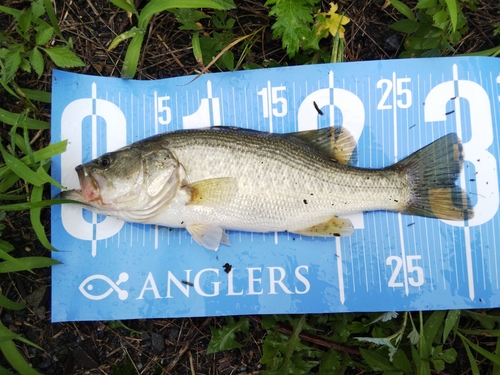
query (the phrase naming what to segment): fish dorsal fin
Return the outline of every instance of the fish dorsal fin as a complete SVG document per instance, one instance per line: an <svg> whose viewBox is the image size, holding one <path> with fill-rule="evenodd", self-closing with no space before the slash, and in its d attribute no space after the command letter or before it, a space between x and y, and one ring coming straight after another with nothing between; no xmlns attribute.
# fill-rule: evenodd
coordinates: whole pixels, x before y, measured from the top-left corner
<svg viewBox="0 0 500 375"><path fill-rule="evenodd" d="M356 147L356 142L348 130L342 127L330 127L320 129L296 132L287 134L287 135L301 140L307 143L330 159L342 164L346 164L351 165L356 164L357 160Z"/></svg>
<svg viewBox="0 0 500 375"><path fill-rule="evenodd" d="M332 217L326 221L312 226L311 227L294 230L290 230L290 232L306 236L315 236L322 237L320 236L330 237L349 236L354 232L354 228L352 223L349 219L343 218Z"/></svg>
<svg viewBox="0 0 500 375"><path fill-rule="evenodd" d="M218 205L226 205L232 200L237 192L237 182L235 178L227 177L222 177L220 178L215 178L198 181L187 185L183 188L188 190L191 198L188 204L195 205L213 206Z"/></svg>

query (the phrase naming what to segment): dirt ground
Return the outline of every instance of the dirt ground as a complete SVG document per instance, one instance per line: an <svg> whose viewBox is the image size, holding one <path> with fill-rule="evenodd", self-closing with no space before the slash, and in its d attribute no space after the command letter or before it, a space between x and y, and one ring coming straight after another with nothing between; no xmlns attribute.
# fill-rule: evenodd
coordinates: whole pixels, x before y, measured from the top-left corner
<svg viewBox="0 0 500 375"><path fill-rule="evenodd" d="M0 310L0 317L6 326L42 347L45 351L21 344L20 348L36 370L45 374L257 374L265 368L258 362L262 354L260 341L265 333L261 326L259 317L251 317L250 337L239 337L242 348L211 355L205 354L211 335L209 326L224 326L225 318L165 319L123 321L124 327L108 322L85 322L54 324L50 323L50 270L37 270L34 274L24 273L12 274L0 281L1 292L12 300L25 302L29 308L19 311ZM115 36L131 28L131 24L125 12L104 0L57 0L56 10L62 32L73 39L76 52L87 65L79 72L92 75L119 76L125 53L126 42L110 52L106 49ZM340 1L340 6L352 21L346 27L346 55L348 61L372 60L397 58L402 49L403 36L387 27L400 17L392 7L381 10L385 0L353 1ZM153 18L146 36L136 78L147 80L191 74L202 69L194 57L191 47L191 33L177 29L179 25L171 13L166 12ZM229 13L237 20L233 31L237 35L246 35L267 24L267 26L254 43L245 61L260 64L265 60L275 60L281 65L294 65L281 48L281 41L272 41L271 20L262 1L236 0L238 8ZM458 48L458 53L480 51L500 45L500 38L491 39L493 24L499 22L500 8L495 0L482 5L469 18L470 31ZM8 214L5 238L16 246L15 256L39 255L50 256L50 252L43 248L29 228L29 213ZM33 75L20 76L17 82L22 87L50 91L51 75L47 74L38 79ZM47 130L39 133L33 147L47 145L51 136ZM4 0L5 5L21 9L29 6L29 1ZM14 112L20 112L16 102L5 97L3 106ZM11 20L0 14L0 25L12 28ZM40 108L50 121L50 105ZM49 230L49 211L44 209L44 222ZM146 0L135 0L135 6L141 9ZM233 51L237 57L243 52L236 46ZM328 1L322 1L322 9L329 9ZM209 33L214 29L207 22L205 31ZM2 129L0 134L5 135L9 128Z"/></svg>

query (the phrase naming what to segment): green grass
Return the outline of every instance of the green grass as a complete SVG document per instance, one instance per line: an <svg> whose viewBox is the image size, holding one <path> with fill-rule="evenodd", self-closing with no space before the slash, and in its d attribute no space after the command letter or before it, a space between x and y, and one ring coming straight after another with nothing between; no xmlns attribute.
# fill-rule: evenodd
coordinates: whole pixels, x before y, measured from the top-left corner
<svg viewBox="0 0 500 375"><path fill-rule="evenodd" d="M268 332L262 342L262 363L266 365L265 374L307 374L313 372L321 374L342 374L353 368L360 372L377 372L388 375L409 374L453 373L467 361L468 373L500 375L500 310L495 309L476 312L453 310L449 311L373 314L346 314L265 316L258 322ZM42 208L52 205L55 201L43 199L43 191L51 184L59 186L49 175L50 159L66 150L65 141L32 150L32 140L37 131L49 131L50 125L37 110L36 102L50 103L50 93L18 87L17 80L19 74L33 74L36 78L49 73L49 65L65 68L77 68L86 65L73 51L73 40L64 36L57 23L58 18L50 0L34 0L25 11L0 5L0 12L16 21L16 28L0 32L0 91L22 104L18 114L0 107L0 121L9 127L8 137L0 140L0 202L0 273L27 272L56 264L51 258L33 256L20 258L12 255L14 248L4 237L6 211L28 211L32 228L42 245L53 251L40 218ZM207 69L214 64L220 70L248 69L266 66L277 66L277 62L244 63L244 57L250 53L257 34L240 36L234 32L235 20L228 11L235 7L233 0L151 0L140 10L135 8L132 1L112 0L113 4L133 15L134 25L113 40L109 49L128 41L121 71L123 77L130 78L135 76L145 36L155 15L167 11L173 12L183 31L191 33L194 58ZM294 62L335 62L344 60L345 39L342 34L343 10L320 9L320 0L267 0L274 38L281 40L283 49ZM474 11L480 0L419 0L412 9L405 0L391 0L390 5L402 16L389 27L404 34L402 57L435 56L454 54L467 31L467 15ZM241 339L248 337L249 317L236 318L228 317L225 326L219 329L211 327L212 339L206 351L212 353L239 348ZM0 350L13 369L22 374L37 374L15 346L17 341L38 347L0 323ZM26 306L0 294L0 308L20 311ZM216 30L209 34L204 32L200 21L208 17ZM484 51L475 51L472 55L499 55L500 46ZM244 53L237 60L231 48L240 43ZM10 370L0 367L0 374L11 374ZM194 8L215 9L210 14ZM337 23L332 23L332 14L340 16ZM500 24L496 24L494 33L500 33Z"/></svg>

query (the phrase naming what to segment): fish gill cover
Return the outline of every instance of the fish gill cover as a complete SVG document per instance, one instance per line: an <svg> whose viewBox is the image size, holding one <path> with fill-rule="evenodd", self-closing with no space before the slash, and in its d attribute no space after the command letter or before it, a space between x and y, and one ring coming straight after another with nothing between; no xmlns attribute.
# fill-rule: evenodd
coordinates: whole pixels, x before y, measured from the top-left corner
<svg viewBox="0 0 500 375"><path fill-rule="evenodd" d="M141 224L132 224L95 214L77 205L53 206L52 211L52 242L59 251L52 256L64 264L53 266L52 289L52 321L62 321L256 314L456 309L500 307L500 259L498 255L499 201L497 160L500 156L499 130L500 102L500 63L494 58L462 57L314 65L204 75L193 81L193 76L150 81L139 81L97 77L55 71L53 78L52 142L68 139L68 151L53 160L52 175L67 188L78 188L77 165L144 138L167 131L225 125L278 133L287 133L333 126L346 128L357 142L356 167L385 168L447 134L456 133L463 143L463 168L456 183L468 193L475 216L465 221L448 221L382 211L349 215L355 229L352 235L338 238L308 237L290 233L257 233L228 231L231 246L221 245L217 251L207 250L194 241L186 230ZM61 191L53 187L54 196Z"/></svg>

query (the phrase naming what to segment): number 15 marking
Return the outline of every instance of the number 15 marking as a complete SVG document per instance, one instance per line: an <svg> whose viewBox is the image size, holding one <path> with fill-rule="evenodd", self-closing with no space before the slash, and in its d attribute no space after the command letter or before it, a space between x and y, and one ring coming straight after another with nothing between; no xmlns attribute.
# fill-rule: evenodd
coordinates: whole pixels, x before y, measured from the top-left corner
<svg viewBox="0 0 500 375"><path fill-rule="evenodd" d="M262 97L263 107L263 117L268 119L271 113L276 117L283 117L287 115L288 109L287 100L283 97L278 94L284 92L287 88L284 86L278 86L272 87L270 81L268 81L268 86L256 93Z"/></svg>

